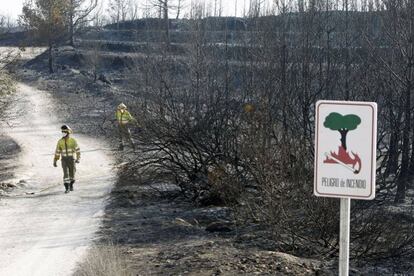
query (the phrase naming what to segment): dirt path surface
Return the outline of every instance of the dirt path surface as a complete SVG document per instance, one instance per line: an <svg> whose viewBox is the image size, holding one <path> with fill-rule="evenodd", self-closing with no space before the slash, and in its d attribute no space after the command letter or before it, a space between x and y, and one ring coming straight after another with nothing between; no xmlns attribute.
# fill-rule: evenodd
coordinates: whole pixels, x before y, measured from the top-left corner
<svg viewBox="0 0 414 276"><path fill-rule="evenodd" d="M75 269L77 262L81 261L87 249L95 238L101 222L104 212L105 203L114 182L116 173L112 171L111 167L113 161L105 151L94 149L101 149L107 147L103 142L81 135L75 135L83 153L81 162L78 166L77 175L78 180L75 184L75 191L68 194L63 194L62 173L61 168L53 168L52 163L54 149L57 141L60 137L60 131L59 110L53 110L53 101L47 93L22 84L18 84L18 101L13 105L11 113L15 115L6 128L6 134L18 143L22 150L17 160L14 183L20 182L20 188L16 189L6 197L0 197L0 275L70 275Z"/></svg>

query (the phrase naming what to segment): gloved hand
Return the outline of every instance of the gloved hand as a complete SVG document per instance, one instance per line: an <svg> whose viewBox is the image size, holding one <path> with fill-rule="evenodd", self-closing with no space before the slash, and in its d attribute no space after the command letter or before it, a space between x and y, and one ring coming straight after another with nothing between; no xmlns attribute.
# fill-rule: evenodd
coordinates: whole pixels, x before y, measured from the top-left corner
<svg viewBox="0 0 414 276"><path fill-rule="evenodd" d="M54 168L55 167L57 167L57 162L55 160L53 163Z"/></svg>
<svg viewBox="0 0 414 276"><path fill-rule="evenodd" d="M80 160L78 159L74 162L78 164L80 163Z"/></svg>

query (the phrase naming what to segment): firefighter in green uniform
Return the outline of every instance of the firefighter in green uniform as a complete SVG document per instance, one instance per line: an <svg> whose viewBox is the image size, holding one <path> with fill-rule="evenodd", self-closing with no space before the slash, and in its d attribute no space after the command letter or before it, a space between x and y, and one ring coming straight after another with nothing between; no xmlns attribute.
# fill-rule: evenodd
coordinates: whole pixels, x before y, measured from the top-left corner
<svg viewBox="0 0 414 276"><path fill-rule="evenodd" d="M125 104L121 103L118 107L116 113L116 120L118 125L119 135L119 149L122 150L124 149L124 140L127 140L133 149L135 150L135 146L133 141L129 127L130 123L137 123L136 119L129 113Z"/></svg>
<svg viewBox="0 0 414 276"><path fill-rule="evenodd" d="M64 177L63 175L63 180L65 188L65 193L68 193L69 191L73 191L73 186L75 182L75 177L76 167L75 163L80 163L80 149L76 140L69 135L73 133L71 129L68 125L62 125L61 129L63 137L58 141L55 153L54 161L53 163L54 167L57 167L57 162L61 156L61 161Z"/></svg>

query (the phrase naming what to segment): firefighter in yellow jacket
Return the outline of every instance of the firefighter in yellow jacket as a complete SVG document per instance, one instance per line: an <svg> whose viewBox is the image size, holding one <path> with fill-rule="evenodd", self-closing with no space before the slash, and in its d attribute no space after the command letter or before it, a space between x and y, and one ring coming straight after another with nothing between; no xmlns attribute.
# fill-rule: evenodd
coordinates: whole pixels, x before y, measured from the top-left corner
<svg viewBox="0 0 414 276"><path fill-rule="evenodd" d="M119 104L115 115L118 126L119 134L119 149L122 150L124 149L124 140L127 140L133 149L135 150L135 146L131 134L129 127L130 123L137 123L136 119L129 113L125 104L121 103L122 104Z"/></svg>
<svg viewBox="0 0 414 276"><path fill-rule="evenodd" d="M64 177L63 175L63 180L65 188L65 193L68 193L69 191L73 191L73 185L75 182L75 177L76 167L75 163L80 163L80 149L76 140L69 135L73 133L71 129L68 125L62 125L61 129L63 137L58 141L56 148L54 160L53 165L57 168L57 162L61 156L61 161Z"/></svg>

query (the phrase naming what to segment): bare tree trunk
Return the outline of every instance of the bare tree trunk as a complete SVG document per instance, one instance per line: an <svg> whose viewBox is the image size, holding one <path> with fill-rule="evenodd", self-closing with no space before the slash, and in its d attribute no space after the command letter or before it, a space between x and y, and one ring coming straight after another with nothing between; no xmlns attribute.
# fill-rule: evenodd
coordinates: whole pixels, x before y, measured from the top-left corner
<svg viewBox="0 0 414 276"><path fill-rule="evenodd" d="M238 3L238 2L239 1L235 0L235 17L237 17Z"/></svg>
<svg viewBox="0 0 414 276"><path fill-rule="evenodd" d="M49 46L48 53L48 57L49 73L54 73L53 66L53 51L52 53L53 47L53 43L52 39L53 34L52 18L52 11L53 7L51 4L48 11L49 12L48 33L48 48Z"/></svg>
<svg viewBox="0 0 414 276"><path fill-rule="evenodd" d="M169 14L168 0L164 0L163 5L163 12L165 24L165 29L166 41L166 45L169 46L170 44L170 33L169 18Z"/></svg>
<svg viewBox="0 0 414 276"><path fill-rule="evenodd" d="M219 17L222 17L222 0L219 0Z"/></svg>
<svg viewBox="0 0 414 276"><path fill-rule="evenodd" d="M408 48L408 57L407 82L407 89L409 94L411 95L412 93L414 81L414 17L414 5L411 0L408 8L409 10L410 19L409 30L409 36L410 36ZM409 174L409 178L408 176L409 184L410 188L412 188L412 183L414 176L414 137L412 137L411 160L410 159ZM414 130L414 127L411 129ZM411 134L414 135L414 133Z"/></svg>
<svg viewBox="0 0 414 276"><path fill-rule="evenodd" d="M69 16L69 25L70 23L69 30L69 44L70 46L74 46L74 5L73 0L70 1Z"/></svg>
<svg viewBox="0 0 414 276"><path fill-rule="evenodd" d="M120 10L118 7L116 20L117 22L116 21L117 24L117 30L121 29L120 28Z"/></svg>
<svg viewBox="0 0 414 276"><path fill-rule="evenodd" d="M178 21L181 12L182 6L182 0L178 0L177 9L177 13L176 18Z"/></svg>
<svg viewBox="0 0 414 276"><path fill-rule="evenodd" d="M408 176L409 188L412 188L412 183L414 176L414 133L412 133L412 137L411 154L410 163L408 173L409 174ZM408 92L411 96L411 93L413 89L414 71L413 68L414 64L410 66L411 67L407 70L409 71L408 73L411 78L408 82L407 87ZM414 127L412 127L411 131L413 131L414 129Z"/></svg>
<svg viewBox="0 0 414 276"><path fill-rule="evenodd" d="M349 34L349 11L348 0L344 0L345 10L345 29L346 27L345 34L345 62L345 99L347 102L350 98L349 78L350 76L350 55Z"/></svg>
<svg viewBox="0 0 414 276"><path fill-rule="evenodd" d="M53 46L51 41L49 38L48 58L49 72L52 73L54 73L53 64L53 55L52 50L53 52Z"/></svg>
<svg viewBox="0 0 414 276"><path fill-rule="evenodd" d="M406 74L405 78L407 82L406 83L406 88L404 97L405 99L405 104L404 111L405 115L404 122L402 152L402 159L400 176L398 180L397 191L395 198L395 203L403 203L405 200L405 196L406 190L409 185L410 178L410 171L411 167L410 162L410 145L411 123L411 93L413 88L414 74L413 68L414 66L414 43L413 39L414 35L414 5L410 0L408 8L407 7L410 18L409 27L408 25L409 31L410 39L408 40L407 51L408 49ZM414 156L412 157L413 161L413 169L414 167Z"/></svg>
<svg viewBox="0 0 414 276"><path fill-rule="evenodd" d="M287 82L287 72L288 62L287 57L288 57L287 34L287 28L288 24L287 19L287 8L283 4L281 13L282 21L282 29L281 50L280 63L281 70L280 75L281 73L281 89L280 87L281 92L282 112L282 117L283 135L282 137L284 141L285 137L286 139L288 126L287 119L287 110L288 106L287 99L288 95Z"/></svg>
<svg viewBox="0 0 414 276"><path fill-rule="evenodd" d="M408 179L409 160L410 144L411 117L411 100L410 89L407 87L405 95L405 103L404 112L405 116L404 121L403 137L402 142L402 155L401 170L400 175L397 182L397 192L395 198L395 203L404 203L405 201L406 191Z"/></svg>
<svg viewBox="0 0 414 276"><path fill-rule="evenodd" d="M327 24L326 31L326 81L326 90L328 94L331 94L331 75L332 77L331 68L332 64L331 63L331 34L332 32L331 21L329 17L329 10L330 6L328 0L327 0L326 7L326 14L327 18L325 22L326 26Z"/></svg>
<svg viewBox="0 0 414 276"><path fill-rule="evenodd" d="M298 3L298 9L300 13L303 13L305 9L304 6L304 0L299 0Z"/></svg>
<svg viewBox="0 0 414 276"><path fill-rule="evenodd" d="M384 173L384 178L386 178L390 175L392 174L396 174L398 169L399 151L399 146L400 134L401 130L399 126L399 122L401 121L402 112L398 112L397 118L394 118L394 117L392 105L391 102L388 107L389 109L389 117L391 121L392 132L391 133L388 154L388 158L385 172Z"/></svg>

